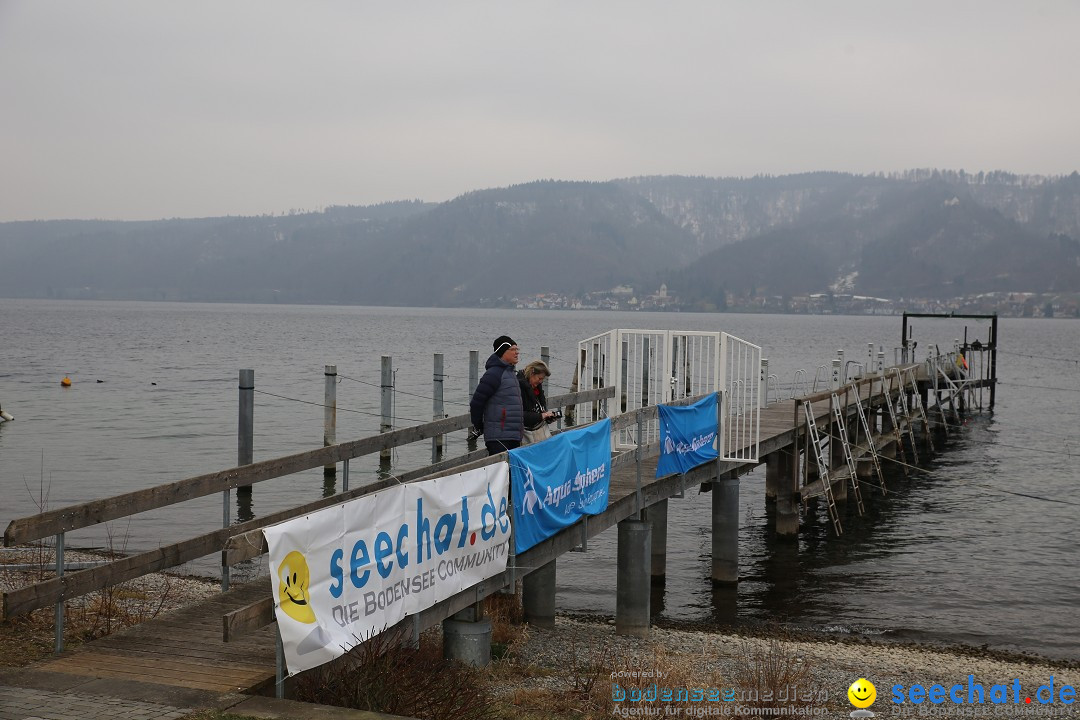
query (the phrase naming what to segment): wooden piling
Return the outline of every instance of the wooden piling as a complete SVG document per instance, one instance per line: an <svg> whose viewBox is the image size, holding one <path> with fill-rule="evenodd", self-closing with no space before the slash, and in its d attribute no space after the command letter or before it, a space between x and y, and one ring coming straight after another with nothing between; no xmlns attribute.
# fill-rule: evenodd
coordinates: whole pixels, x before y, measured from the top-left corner
<svg viewBox="0 0 1080 720"><path fill-rule="evenodd" d="M393 382L392 357L384 355L381 359L381 410L380 433L390 432L393 428L392 416L393 396ZM393 452L389 449L380 450L380 464L385 465L389 463Z"/></svg>
<svg viewBox="0 0 1080 720"><path fill-rule="evenodd" d="M336 444L336 427L337 407L336 398L337 378L336 365L325 365L324 370L324 436L323 443L325 448ZM336 474L336 463L324 465L324 476L332 476Z"/></svg>

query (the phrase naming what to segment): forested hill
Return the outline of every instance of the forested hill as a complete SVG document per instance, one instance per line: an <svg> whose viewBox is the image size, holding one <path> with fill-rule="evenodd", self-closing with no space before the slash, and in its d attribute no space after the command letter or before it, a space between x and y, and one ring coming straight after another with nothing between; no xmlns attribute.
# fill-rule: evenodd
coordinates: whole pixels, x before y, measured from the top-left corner
<svg viewBox="0 0 1080 720"><path fill-rule="evenodd" d="M838 289L875 296L949 296L999 290L1044 292L1080 290L1080 174L1056 178L940 171L917 171L889 176L827 173L751 178L643 177L600 183L545 181L472 192L441 204L410 201L281 216L176 219L147 222L66 220L0 224L0 297L25 297L422 305L477 305L545 291L578 296L622 284L652 292L663 281L671 292L691 303L716 297L720 291L790 295Z"/></svg>

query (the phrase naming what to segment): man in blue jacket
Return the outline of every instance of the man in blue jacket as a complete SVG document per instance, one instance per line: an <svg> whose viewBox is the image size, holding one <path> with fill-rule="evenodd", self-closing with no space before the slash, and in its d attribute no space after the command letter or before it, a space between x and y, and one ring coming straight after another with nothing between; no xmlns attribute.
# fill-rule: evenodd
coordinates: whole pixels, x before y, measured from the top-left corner
<svg viewBox="0 0 1080 720"><path fill-rule="evenodd" d="M519 357L519 346L509 337L504 335L495 339L493 346L494 351L485 364L486 371L480 380L470 402L471 421L476 429L483 432L486 446L491 456L520 446L524 425L524 416L520 390L515 370Z"/></svg>

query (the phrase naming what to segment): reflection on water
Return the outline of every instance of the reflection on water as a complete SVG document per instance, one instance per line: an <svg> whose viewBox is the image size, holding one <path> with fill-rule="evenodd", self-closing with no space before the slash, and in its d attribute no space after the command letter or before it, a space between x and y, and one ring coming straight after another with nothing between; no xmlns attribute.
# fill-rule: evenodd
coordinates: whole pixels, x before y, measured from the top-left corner
<svg viewBox="0 0 1080 720"><path fill-rule="evenodd" d="M722 330L761 344L783 386L797 371L828 363L840 347L853 357L873 341L891 358L900 333L900 318L774 316L109 303L2 300L0 304L0 403L18 419L0 425L1 522L34 513L43 497L50 509L232 467L236 460L238 369L255 368L256 388L278 395L256 395L255 461L322 446L324 365L339 366L337 439L344 442L379 432L381 354L395 358L395 428L427 421L432 415L433 352L444 352L446 412L467 412L468 351L480 349L482 362L493 337L508 332L521 344L523 361L538 357L542 344L551 347L553 395L568 390L578 340L615 327ZM887 464L889 496L864 488L867 515L859 519L849 502L838 539L821 508L806 513L797 542L778 539L771 532L762 468L742 478L740 490L740 584L714 591L710 577L710 498L693 491L669 503L667 579L652 591L656 617L710 623L778 621L810 629L882 633L908 638L935 636L981 645L1080 659L1080 634L1073 605L1080 594L1080 573L1074 560L1077 402L1080 380L1068 359L1080 345L1080 323L1061 320L1003 320L1000 324L1002 351L997 413L973 414L963 431L951 434L947 449L909 477ZM69 545L123 545L128 551L147 550L221 526L220 495L70 534ZM558 606L565 611L614 613L616 532L608 532L558 561ZM238 491L231 507L236 523L333 494L345 484L340 467L335 476L318 469L258 485L246 496ZM350 462L351 488L430 462L430 442L396 451L391 463L376 456ZM950 344L965 331L920 319L913 325L921 347ZM468 452L463 432L448 436L447 455ZM266 573L260 561L234 568L234 575ZM195 565L200 571L217 572L216 556ZM69 373L73 386L62 390L58 380Z"/></svg>

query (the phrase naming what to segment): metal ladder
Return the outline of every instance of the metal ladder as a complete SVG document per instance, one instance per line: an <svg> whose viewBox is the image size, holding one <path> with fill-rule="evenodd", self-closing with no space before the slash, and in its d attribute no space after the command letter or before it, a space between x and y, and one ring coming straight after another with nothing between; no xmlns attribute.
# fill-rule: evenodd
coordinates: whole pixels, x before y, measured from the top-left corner
<svg viewBox="0 0 1080 720"><path fill-rule="evenodd" d="M913 395L914 401L918 408L922 420L924 433L927 445L931 453L936 452L925 406L918 391L918 385L916 380L914 368L908 368L907 373Z"/></svg>
<svg viewBox="0 0 1080 720"><path fill-rule="evenodd" d="M831 485L831 481L829 477L827 464L823 459L821 451L821 441L810 402L806 401L803 406L806 419L808 436L812 444L821 482L823 486L823 493L827 501L827 510L837 536L842 535L842 528Z"/></svg>
<svg viewBox="0 0 1080 720"><path fill-rule="evenodd" d="M915 464L919 463L916 439L914 435L914 424L912 421L911 412L907 401L903 375L899 368L894 368L898 382L899 389L898 400L901 411L901 417L906 427L907 432L911 442L912 452Z"/></svg>
<svg viewBox="0 0 1080 720"><path fill-rule="evenodd" d="M864 509L855 463L848 438L844 416L838 396L835 392L831 394L831 405L833 417L838 429L841 447L850 475L850 484L857 503L858 513L861 517L864 513Z"/></svg>
<svg viewBox="0 0 1080 720"><path fill-rule="evenodd" d="M944 405L941 401L941 388L938 377L939 373L945 375L937 363L935 362L931 372L933 380L933 388L935 396L938 400L937 407L946 438L949 436L949 422L945 412Z"/></svg>
<svg viewBox="0 0 1080 720"><path fill-rule="evenodd" d="M892 427L892 433L896 443L901 460L901 466L905 475L908 476L908 466L905 447L904 446L901 426L899 423L896 410L891 397L891 388L886 387L884 374L882 380L882 394L885 405L888 411Z"/></svg>
<svg viewBox="0 0 1080 720"><path fill-rule="evenodd" d="M867 447L873 463L882 495L887 495L887 491L878 455L870 426L866 415L862 406L858 385L852 380L851 385L857 399L856 406L859 419L865 435L867 439ZM873 396L872 389L872 384L873 380L871 380L871 389L868 393L868 399Z"/></svg>

